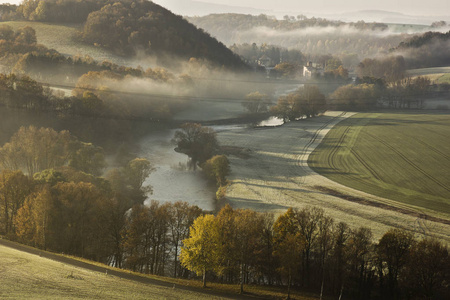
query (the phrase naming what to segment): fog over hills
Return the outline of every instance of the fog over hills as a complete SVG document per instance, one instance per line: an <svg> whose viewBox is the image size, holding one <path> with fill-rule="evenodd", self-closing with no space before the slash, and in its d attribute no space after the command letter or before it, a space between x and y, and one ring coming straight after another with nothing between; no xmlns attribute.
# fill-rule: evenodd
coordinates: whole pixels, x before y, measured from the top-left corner
<svg viewBox="0 0 450 300"><path fill-rule="evenodd" d="M160 4L177 14L189 16L202 16L217 13L237 13L257 15L264 14L274 16L281 18L285 15L297 15L302 14L308 17L319 17L350 22L362 20L369 22L398 23L405 24L419 24L428 25L436 21L444 20L450 22L450 12L443 8L442 15L436 15L425 13L422 15L416 13L412 14L390 11L389 8L382 10L377 9L363 10L356 10L350 7L343 12L342 10L335 13L325 10L312 10L307 8L303 9L289 9L285 6L281 5L274 9L263 9L255 7L242 5L228 5L191 0L156 0L152 2Z"/></svg>

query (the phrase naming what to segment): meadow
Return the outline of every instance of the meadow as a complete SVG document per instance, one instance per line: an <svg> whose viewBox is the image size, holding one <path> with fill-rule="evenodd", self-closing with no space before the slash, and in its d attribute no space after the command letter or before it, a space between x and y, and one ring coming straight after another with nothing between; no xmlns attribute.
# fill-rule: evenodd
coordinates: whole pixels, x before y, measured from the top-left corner
<svg viewBox="0 0 450 300"><path fill-rule="evenodd" d="M131 66L135 67L140 63L136 60L118 56L110 51L95 46L82 43L77 41L74 38L77 32L82 29L81 25L71 25L24 21L11 21L7 22L2 22L2 25L6 25L10 26L15 30L27 26L32 27L36 32L37 42L51 49L55 49L62 54L68 56L73 56L78 55L83 56L87 55L100 62L106 60L121 65Z"/></svg>
<svg viewBox="0 0 450 300"><path fill-rule="evenodd" d="M430 209L448 216L450 212L450 119L447 113L359 113L337 124L326 136L322 142L309 157L308 164L313 170L330 179L346 186L385 198L420 208Z"/></svg>
<svg viewBox="0 0 450 300"><path fill-rule="evenodd" d="M156 299L280 299L286 296L286 291L284 287L249 285L245 286L246 294L239 295L239 286L208 282L206 290L201 288L202 284L201 280L179 279L136 273L111 267L87 260L48 252L2 240L0 240L0 299ZM304 300L319 299L316 294L306 292L292 291L291 299Z"/></svg>
<svg viewBox="0 0 450 300"><path fill-rule="evenodd" d="M97 272L91 271L16 250L0 245L0 295L0 299L212 299L220 299L222 298L174 288L140 283Z"/></svg>

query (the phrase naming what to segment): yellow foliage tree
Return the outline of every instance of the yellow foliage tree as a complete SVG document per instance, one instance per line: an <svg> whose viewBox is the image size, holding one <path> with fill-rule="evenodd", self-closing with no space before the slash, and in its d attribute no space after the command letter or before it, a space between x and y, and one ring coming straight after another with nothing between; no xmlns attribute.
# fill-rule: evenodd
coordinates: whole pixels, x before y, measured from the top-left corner
<svg viewBox="0 0 450 300"><path fill-rule="evenodd" d="M219 236L218 223L213 215L205 215L197 218L194 222L190 229L190 238L183 240L183 246L181 250L180 261L183 266L199 275L203 275L203 287L206 287L206 271L215 271L220 273L219 260Z"/></svg>

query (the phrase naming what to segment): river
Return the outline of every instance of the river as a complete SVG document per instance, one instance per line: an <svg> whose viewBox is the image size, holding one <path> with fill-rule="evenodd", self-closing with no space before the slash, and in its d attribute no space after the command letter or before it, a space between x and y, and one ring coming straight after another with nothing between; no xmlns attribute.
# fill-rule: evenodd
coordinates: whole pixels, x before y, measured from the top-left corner
<svg viewBox="0 0 450 300"><path fill-rule="evenodd" d="M168 202L185 201L192 205L196 205L205 210L215 210L215 189L202 175L201 170L187 170L186 165L188 158L185 154L178 153L174 151L175 145L171 143L175 130L165 130L147 136L140 141L140 156L148 159L153 165L155 169L146 180L144 184L153 186L153 194L148 197L146 203L152 200L156 200L162 202Z"/></svg>

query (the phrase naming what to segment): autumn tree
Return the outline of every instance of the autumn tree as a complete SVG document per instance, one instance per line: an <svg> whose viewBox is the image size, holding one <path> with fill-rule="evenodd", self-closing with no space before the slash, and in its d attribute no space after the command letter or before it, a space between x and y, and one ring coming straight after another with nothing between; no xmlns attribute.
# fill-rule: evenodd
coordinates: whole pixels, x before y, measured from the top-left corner
<svg viewBox="0 0 450 300"><path fill-rule="evenodd" d="M391 56L381 59L374 59L366 58L358 65L357 70L357 74L360 78L368 76L369 77L381 78L389 82L394 82L400 80L404 78L406 68L405 59L401 56Z"/></svg>
<svg viewBox="0 0 450 300"><path fill-rule="evenodd" d="M288 300L290 297L290 291L293 279L298 273L298 271L302 263L301 253L304 251L306 243L305 237L300 233L295 216L295 212L291 207L282 215L280 215L273 225L274 231L274 255L280 259L280 271L288 277Z"/></svg>
<svg viewBox="0 0 450 300"><path fill-rule="evenodd" d="M129 189L132 197L137 202L145 200L146 196L152 192L151 186L144 186L145 181L154 169L149 160L142 158L136 158L128 162L123 171L128 189Z"/></svg>
<svg viewBox="0 0 450 300"><path fill-rule="evenodd" d="M96 146L91 143L87 143L79 142L75 147L79 149L73 151L70 158L69 165L70 166L76 169L96 176L100 176L106 164L105 161L103 150L101 147Z"/></svg>
<svg viewBox="0 0 450 300"><path fill-rule="evenodd" d="M195 219L201 215L202 211L199 207L190 205L186 202L178 201L168 207L169 218L168 222L169 230L169 235L170 243L173 247L174 267L174 277L178 276L180 272L178 270L180 269L179 264L178 257L180 253L180 249L182 245L182 241L189 237L189 230L193 223Z"/></svg>
<svg viewBox="0 0 450 300"><path fill-rule="evenodd" d="M213 180L219 187L226 185L227 180L226 178L230 172L230 167L228 158L224 155L216 155L210 159L205 162L202 166L203 171L205 172L207 176Z"/></svg>
<svg viewBox="0 0 450 300"><path fill-rule="evenodd" d="M104 165L103 150L90 144L80 142L67 131L58 132L50 128L38 128L32 126L28 127L22 127L11 137L10 141L0 148L0 166L5 169L14 170L22 169L27 171L28 176L32 177L36 173L48 169L60 167L69 164L76 168L99 175Z"/></svg>
<svg viewBox="0 0 450 300"><path fill-rule="evenodd" d="M15 171L3 170L0 174L0 201L1 217L0 215L1 232L6 235L15 234L15 225L14 220L19 210L24 203L27 196L31 193L32 185L32 181L20 171Z"/></svg>
<svg viewBox="0 0 450 300"><path fill-rule="evenodd" d="M23 206L19 209L15 220L16 234L20 241L45 250L46 251L52 229L50 225L52 212L54 212L54 204L51 192L50 187L44 185L35 192L28 196Z"/></svg>
<svg viewBox="0 0 450 300"><path fill-rule="evenodd" d="M330 97L330 105L337 109L364 110L370 109L375 107L377 103L377 100L380 95L380 91L375 84L371 84L363 83L364 84L353 85L351 84L339 87Z"/></svg>
<svg viewBox="0 0 450 300"><path fill-rule="evenodd" d="M181 129L176 131L173 139L177 146L176 150L186 154L190 157L192 166L195 170L198 164L201 164L212 157L219 147L215 132L212 128L204 127L197 123L186 123L181 126Z"/></svg>
<svg viewBox="0 0 450 300"><path fill-rule="evenodd" d="M97 219L98 209L98 204L102 197L101 191L92 184L83 182L76 183L72 182L67 183L61 182L55 185L53 189L53 195L58 203L56 209L54 219L54 226L58 227L53 241L52 248L56 250L89 258L97 257L97 253L93 250L96 248L94 244L103 242L103 234L97 230L99 220Z"/></svg>
<svg viewBox="0 0 450 300"><path fill-rule="evenodd" d="M203 287L206 287L206 273L209 271L220 271L218 251L220 247L218 234L219 230L217 222L213 215L205 215L197 218L191 227L189 237L183 241L183 246L181 250L180 259L181 265L194 272L198 275L202 275L203 281Z"/></svg>
<svg viewBox="0 0 450 300"><path fill-rule="evenodd" d="M254 114L259 113L263 113L268 111L268 107L269 99L267 95L259 92L254 92L246 95L245 100L242 104L243 106L249 113Z"/></svg>
<svg viewBox="0 0 450 300"><path fill-rule="evenodd" d="M171 204L168 203L160 205L157 201L152 201L147 205L134 205L130 215L127 219L123 234L124 238L123 243L125 254L125 265L135 271L139 271L145 273L164 275L167 256L169 248L169 239L168 234L169 230L170 214L169 212Z"/></svg>
<svg viewBox="0 0 450 300"><path fill-rule="evenodd" d="M325 97L316 86L307 85L299 89L295 92L279 98L276 105L271 108L271 111L274 116L281 118L285 121L293 121L299 118L304 116L309 117L307 118L316 116L319 112L324 111L326 104Z"/></svg>
<svg viewBox="0 0 450 300"><path fill-rule="evenodd" d="M301 72L302 67L297 63L283 62L276 65L273 70L279 77L292 79L298 77Z"/></svg>

